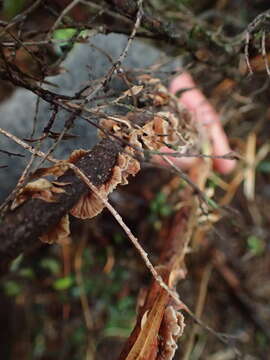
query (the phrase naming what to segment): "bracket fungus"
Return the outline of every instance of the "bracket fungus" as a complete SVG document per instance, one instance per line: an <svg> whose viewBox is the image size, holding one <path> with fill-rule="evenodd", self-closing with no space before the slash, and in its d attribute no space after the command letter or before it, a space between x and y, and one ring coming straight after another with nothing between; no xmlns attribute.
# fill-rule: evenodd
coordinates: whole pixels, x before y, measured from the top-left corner
<svg viewBox="0 0 270 360"><path fill-rule="evenodd" d="M145 150L158 150L167 145L182 151L193 145L183 134L183 129L190 126L190 118L180 111L179 107L169 92L161 83L159 79L154 79L148 76L142 76L138 79L143 85L134 87L124 95L145 97L150 105L147 109L139 109L130 112L125 116L109 116L105 119L100 120L99 125L104 131L99 131L99 136L103 138L108 136L108 133L115 136L122 141L122 147L116 158L115 165L110 169L109 179L97 187L98 195L90 190L81 196L79 200L68 212L79 219L89 219L99 214L105 206L102 199L106 200L111 192L119 185L128 185L128 177L136 175L140 170L140 161L143 157ZM58 161L52 167L39 169L31 176L39 179L26 185L17 195L12 204L11 211L31 197L49 201L57 202L57 194L65 191L63 187L66 184L59 182L52 182L39 177L51 175L58 177L62 175L74 165L82 158L89 154L88 150L78 149L73 152L67 160ZM41 240L51 243L68 236L69 232L69 223L66 215L55 228L46 235L41 235Z"/></svg>

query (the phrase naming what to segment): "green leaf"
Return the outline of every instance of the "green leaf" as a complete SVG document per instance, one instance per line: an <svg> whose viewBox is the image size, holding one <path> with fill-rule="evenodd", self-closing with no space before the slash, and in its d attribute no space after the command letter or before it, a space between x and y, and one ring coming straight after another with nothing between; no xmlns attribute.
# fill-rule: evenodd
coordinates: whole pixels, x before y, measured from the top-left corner
<svg viewBox="0 0 270 360"><path fill-rule="evenodd" d="M165 193L161 192L158 192L156 196L151 202L150 205L150 209L152 213L151 215L157 215L165 217L171 215L172 211L172 210L171 206L167 203L167 196Z"/></svg>
<svg viewBox="0 0 270 360"><path fill-rule="evenodd" d="M56 280L53 284L54 289L58 291L61 291L69 289L73 284L74 282L73 278L70 276L65 276L67 277L60 278Z"/></svg>
<svg viewBox="0 0 270 360"><path fill-rule="evenodd" d="M30 279L35 277L35 275L34 271L30 268L23 268L19 270L19 275L25 278L29 278Z"/></svg>
<svg viewBox="0 0 270 360"><path fill-rule="evenodd" d="M166 217L172 214L172 210L171 206L167 205L165 205L161 207L160 211L160 215Z"/></svg>
<svg viewBox="0 0 270 360"><path fill-rule="evenodd" d="M219 207L219 205L213 200L207 197L207 201L208 205L212 207L214 209L218 209Z"/></svg>
<svg viewBox="0 0 270 360"><path fill-rule="evenodd" d="M26 3L26 0L5 0L4 3L3 9L4 13L4 16L8 18L9 19L13 17L19 13L23 8Z"/></svg>
<svg viewBox="0 0 270 360"><path fill-rule="evenodd" d="M66 28L68 29L63 29L55 30L53 34L53 38L59 40L69 40L76 34L77 30L73 28Z"/></svg>
<svg viewBox="0 0 270 360"><path fill-rule="evenodd" d="M255 236L256 235L252 235L247 238L247 244L248 248L253 254L257 256L260 255L264 252L265 248L265 242L261 239Z"/></svg>
<svg viewBox="0 0 270 360"><path fill-rule="evenodd" d="M10 296L14 296L14 297L20 294L22 290L22 289L21 285L16 282L12 280L8 280L10 281L6 281L3 286L4 286L4 291L6 295Z"/></svg>
<svg viewBox="0 0 270 360"><path fill-rule="evenodd" d="M53 274L58 274L60 271L60 266L58 261L52 258L45 258L41 260L40 266L44 269L48 270Z"/></svg>

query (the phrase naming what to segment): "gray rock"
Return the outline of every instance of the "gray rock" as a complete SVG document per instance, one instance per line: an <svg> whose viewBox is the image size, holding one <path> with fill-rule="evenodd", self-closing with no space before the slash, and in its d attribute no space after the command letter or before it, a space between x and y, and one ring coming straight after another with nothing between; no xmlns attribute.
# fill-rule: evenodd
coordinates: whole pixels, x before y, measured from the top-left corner
<svg viewBox="0 0 270 360"><path fill-rule="evenodd" d="M66 71L58 75L46 79L57 86L47 87L51 90L58 93L68 95L73 95L81 89L91 81L98 79L105 75L108 70L111 66L111 61L101 52L90 45L93 44L108 53L115 62L125 46L127 41L127 37L123 35L112 34L108 35L97 35L89 40L89 44L76 44L65 61L61 65ZM29 91L19 88L13 94L9 99L0 105L0 127L22 139L30 137L33 127L37 97ZM0 200L1 202L14 187L18 179L29 159L29 153L9 139L0 134L0 149L22 154L25 158L8 156L0 152L0 165L6 165L9 167L0 169ZM75 121L71 133L77 136L73 139L65 140L60 143L54 153L54 156L58 158L64 158L68 156L73 149L80 148L90 149L97 143L96 128L90 125L84 120L78 117ZM126 69L144 68L148 67L164 56L163 52L146 43L134 39L127 57L122 65ZM37 120L38 127L35 133L34 138L40 137L44 128L48 122L52 110L49 104L41 100L40 102ZM62 130L69 115L66 111L62 110L58 112L52 131L58 132ZM120 92L124 85L115 78L110 85L113 90ZM53 143L53 139L47 139L42 145L41 150L46 151ZM167 70L174 68L180 64L177 61L167 67Z"/></svg>

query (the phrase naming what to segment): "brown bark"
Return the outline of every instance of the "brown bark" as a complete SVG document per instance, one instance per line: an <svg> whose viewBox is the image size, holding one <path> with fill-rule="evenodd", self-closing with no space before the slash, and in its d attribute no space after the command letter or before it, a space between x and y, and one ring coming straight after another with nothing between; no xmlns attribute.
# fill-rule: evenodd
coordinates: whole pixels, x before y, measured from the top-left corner
<svg viewBox="0 0 270 360"><path fill-rule="evenodd" d="M32 248L39 242L38 237L52 229L69 210L73 207L83 194L90 190L70 169L64 175L58 178L58 181L68 183L65 187L65 192L60 194L57 202L51 203L38 199L30 199L15 210L8 213L2 221L0 229L0 272L5 271L9 262L15 258L22 252L28 251ZM111 171L115 164L118 154L121 150L120 146L108 139L104 139L97 145L85 156L80 159L76 164L89 178L94 185L98 187L105 183L110 177Z"/></svg>

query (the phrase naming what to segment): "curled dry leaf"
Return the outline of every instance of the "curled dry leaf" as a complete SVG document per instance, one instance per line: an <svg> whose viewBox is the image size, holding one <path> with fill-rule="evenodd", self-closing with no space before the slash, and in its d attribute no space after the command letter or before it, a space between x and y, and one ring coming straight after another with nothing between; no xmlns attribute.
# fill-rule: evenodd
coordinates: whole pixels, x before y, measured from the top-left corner
<svg viewBox="0 0 270 360"><path fill-rule="evenodd" d="M45 234L39 237L39 238L42 242L50 244L63 242L70 234L69 217L67 213L60 221L52 230Z"/></svg>
<svg viewBox="0 0 270 360"><path fill-rule="evenodd" d="M112 119L101 119L99 122L100 127L101 127L109 132L114 134L117 136L122 136L122 131L121 124L123 124L123 122L118 122ZM107 136L107 134L99 129L98 132L99 137L104 138L108 137ZM124 121L127 122L127 120Z"/></svg>
<svg viewBox="0 0 270 360"><path fill-rule="evenodd" d="M154 106L159 107L168 105L170 101L171 95L166 87L164 86L159 78L152 78L151 76L147 75L143 75L139 76L139 80L149 89L147 96L152 102Z"/></svg>
<svg viewBox="0 0 270 360"><path fill-rule="evenodd" d="M182 313L176 311L173 306L169 305L165 310L160 329L159 334L159 354L156 360L172 360L174 356L177 349L177 340L182 336L184 329L185 325L184 320Z"/></svg>
<svg viewBox="0 0 270 360"><path fill-rule="evenodd" d="M158 335L161 324L163 318L166 305L168 301L168 294L163 290L161 290L156 298L150 311L147 311L142 317L141 330L135 342L127 355L125 360L139 360L144 359L151 360L155 360L157 356L158 350Z"/></svg>
<svg viewBox="0 0 270 360"><path fill-rule="evenodd" d="M184 265L179 268L176 268L171 271L169 276L168 285L171 287L175 287L177 283L181 280L185 279L186 275L186 269Z"/></svg>
<svg viewBox="0 0 270 360"><path fill-rule="evenodd" d="M11 210L15 209L22 204L27 200L30 198L37 198L47 202L56 202L57 200L57 194L65 192L65 190L55 185L49 181L45 179L38 179L38 180L31 182L30 182L23 187L18 193L11 205Z"/></svg>
<svg viewBox="0 0 270 360"><path fill-rule="evenodd" d="M150 310L145 311L141 318L140 325L140 331L133 345L124 360L139 360L143 359L148 360L172 360L177 349L177 342L183 333L185 325L183 315L179 312L171 305L167 305L169 301L168 294L162 289L158 294Z"/></svg>
<svg viewBox="0 0 270 360"><path fill-rule="evenodd" d="M129 96L129 97L138 95L143 89L145 87L141 85L138 86L134 86L129 89L126 91L124 93L125 96Z"/></svg>
<svg viewBox="0 0 270 360"><path fill-rule="evenodd" d="M159 85L161 82L159 78L153 78L151 75L147 74L142 74L137 77L139 81L145 84L149 84L153 86L154 85Z"/></svg>
<svg viewBox="0 0 270 360"><path fill-rule="evenodd" d="M149 94L150 98L152 98L153 102L153 105L159 107L164 106L169 104L170 99L170 95L167 88L163 85L162 85L160 81L155 86L155 88L153 94Z"/></svg>
<svg viewBox="0 0 270 360"><path fill-rule="evenodd" d="M147 321L149 310L147 310L143 315L141 319L141 330L143 328Z"/></svg>
<svg viewBox="0 0 270 360"><path fill-rule="evenodd" d="M175 114L171 112L167 111L157 112L157 118L155 122L155 131L158 135L163 136L163 141L167 143L168 144L173 145L179 147L185 145L186 145L186 140L185 140L183 135L182 134L181 128L179 128L179 121ZM162 121L160 119L161 117Z"/></svg>
<svg viewBox="0 0 270 360"><path fill-rule="evenodd" d="M126 97L130 97L138 95L143 89L145 87L142 85L136 85L127 90L120 96L115 100L115 102L119 102L121 100L125 99Z"/></svg>

